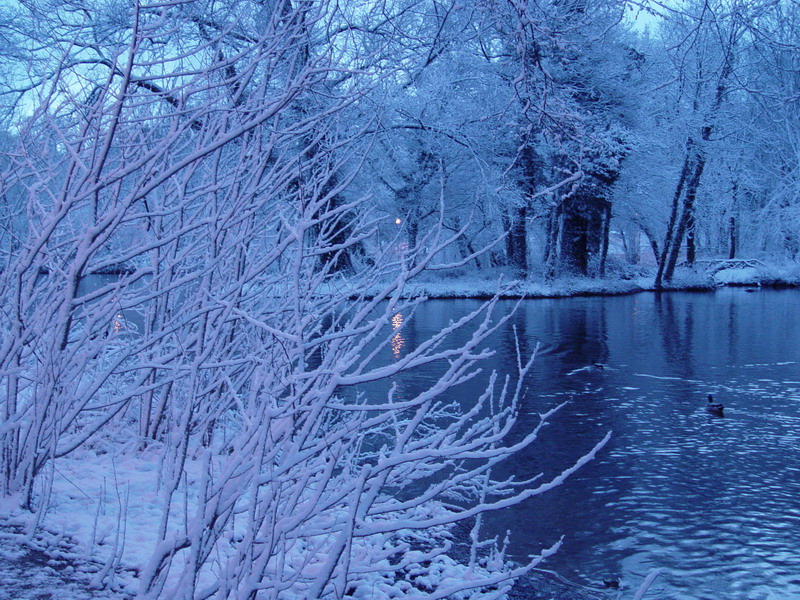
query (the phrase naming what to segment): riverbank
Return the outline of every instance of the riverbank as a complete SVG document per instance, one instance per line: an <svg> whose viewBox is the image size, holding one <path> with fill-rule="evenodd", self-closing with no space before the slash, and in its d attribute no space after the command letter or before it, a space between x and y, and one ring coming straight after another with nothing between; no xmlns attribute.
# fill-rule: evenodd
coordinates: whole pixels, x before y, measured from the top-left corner
<svg viewBox="0 0 800 600"><path fill-rule="evenodd" d="M609 588L603 589L599 586L595 589L588 588L567 580L555 573L545 569L535 568L522 576L517 578L507 595L505 600L604 600L618 597L618 590ZM448 553L455 560L463 564L468 564L470 557L470 531L474 523L473 518L455 524L451 530L453 544ZM602 585L602 578L597 582Z"/></svg>
<svg viewBox="0 0 800 600"><path fill-rule="evenodd" d="M560 277L549 280L543 278L515 279L502 269L474 272L463 270L425 272L415 279L409 289L409 295L419 295L434 299L492 299L500 289L500 298L509 299L532 298L560 298L580 296L601 296L622 295L650 291L712 291L720 287L733 286L760 288L800 288L800 265L766 265L721 269L717 271L708 270L678 269L672 281L660 288L655 288L655 269L643 269L636 273L629 272L600 278L578 277Z"/></svg>
<svg viewBox="0 0 800 600"><path fill-rule="evenodd" d="M130 600L136 596L141 580L160 542L158 537L163 516L163 506L158 443L143 449L133 444L114 445L110 439L100 439L53 463L48 506L35 513L21 509L13 497L0 502L0 600ZM469 550L456 543L457 551L426 556L432 542L448 547L451 537L466 539L464 527L434 526L429 537L402 531L409 548L400 561L405 565L394 572L387 562L385 570L354 571L354 580L361 586L351 596L371 600L416 597L435 588L459 587L465 579L501 575L482 563L469 568ZM515 591L507 595L507 600L603 600L586 594L547 575L530 574L516 584ZM184 466L185 476L169 506L170 522L183 522L188 531L196 511L204 465L203 459L189 456ZM200 583L210 586L227 559L224 539L215 548L218 564L200 576ZM388 561L369 542L355 545L353 565L372 551L371 561ZM280 596L289 600L302 600L304 596L291 589ZM173 586L179 573L168 572L164 575ZM222 460L211 467L212 471L222 471ZM456 593L453 600L470 597ZM413 555L425 557L417 563Z"/></svg>
<svg viewBox="0 0 800 600"><path fill-rule="evenodd" d="M155 447L134 451L131 446L116 449L106 440L98 440L71 456L57 459L53 472L49 506L41 514L21 510L12 498L0 503L0 600L129 600L136 596L140 576L156 544L162 514L157 473L158 456ZM551 571L536 569L517 579L505 600L604 600L618 597L618 590L603 588L603 573L598 574L596 588L585 587L566 580ZM467 576L470 554L469 534L473 520L456 523L446 536L453 541L451 549L437 559L441 578L454 580ZM200 461L189 457L186 464L187 484L169 512L177 519L193 514L201 468ZM384 588L381 593L374 589L369 596L370 600L405 597ZM397 573L400 581L408 580L413 567Z"/></svg>
<svg viewBox="0 0 800 600"><path fill-rule="evenodd" d="M136 571L118 565L111 573L99 560L88 560L75 539L44 529L39 529L33 538L25 534L23 520L16 520L0 515L0 600L130 600L135 596ZM565 580L554 573L536 569L517 579L506 600L601 600L618 596L615 589L591 590ZM466 540L459 540L454 547L453 558L463 563L469 560L469 552ZM454 532L456 539L465 534L465 528L457 525ZM98 578L109 577L110 581L99 583Z"/></svg>

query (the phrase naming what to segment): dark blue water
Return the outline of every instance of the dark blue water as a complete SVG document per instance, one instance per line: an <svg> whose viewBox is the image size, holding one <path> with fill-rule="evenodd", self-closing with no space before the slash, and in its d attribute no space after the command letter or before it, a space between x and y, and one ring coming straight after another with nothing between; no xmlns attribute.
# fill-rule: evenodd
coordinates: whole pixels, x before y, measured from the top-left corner
<svg viewBox="0 0 800 600"><path fill-rule="evenodd" d="M543 565L577 584L596 588L604 578L620 579L627 598L653 567L663 569L645 599L749 600L800 599L800 291L722 289L714 293L647 293L618 297L527 300L520 305L506 330L493 339L498 352L485 366L503 372L515 363L510 325L515 326L524 353L540 347L513 437L520 437L538 422L538 414L566 400L570 401L550 422L537 442L515 457L496 476L515 474L519 479L560 472L610 431L614 436L598 457L557 489L490 518L488 531L502 536L509 529L514 557L537 553L564 535L563 548ZM400 331L393 353L401 354L455 317L477 306L477 301L428 301ZM410 394L435 377L435 366L406 376L398 383ZM708 414L703 406L708 392L726 405L724 419ZM480 381L457 394L481 393ZM593 363L603 363L604 370L582 369ZM510 311L514 302L502 302L499 311Z"/></svg>

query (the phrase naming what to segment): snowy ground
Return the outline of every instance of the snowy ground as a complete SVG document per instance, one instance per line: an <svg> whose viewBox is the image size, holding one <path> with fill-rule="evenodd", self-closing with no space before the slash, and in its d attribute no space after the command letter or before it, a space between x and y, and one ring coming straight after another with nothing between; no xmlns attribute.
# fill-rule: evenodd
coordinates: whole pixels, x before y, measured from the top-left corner
<svg viewBox="0 0 800 600"><path fill-rule="evenodd" d="M102 565L80 559L71 544L65 540L59 540L54 536L38 536L32 540L28 539L21 527L9 525L6 520L0 520L0 600L125 600L131 596L118 589L92 589L92 582Z"/></svg>
<svg viewBox="0 0 800 600"><path fill-rule="evenodd" d="M128 600L134 596L119 587L108 589L96 589L93 584L102 565L82 559L75 546L66 540L57 540L55 536L40 536L33 544L29 544L22 528L9 525L7 521L0 520L0 600ZM509 595L509 600L596 600L615 597L610 590L600 593L559 581L557 577L545 572L534 572L520 580ZM46 552L36 548L39 544L46 545L53 544ZM125 571L115 574L118 579L125 576Z"/></svg>
<svg viewBox="0 0 800 600"><path fill-rule="evenodd" d="M4 559L0 579L0 600L7 598L51 598L47 591L58 585L59 592L51 597L60 599L87 598L129 598L136 593L136 577L155 543L161 512L158 508L158 460L154 453L119 455L100 446L79 450L68 457L57 459L51 473L53 485L49 506L44 514L32 514L13 507L12 501L0 507L0 556ZM41 532L29 547L25 531L31 529L35 519L39 519ZM36 547L47 551L47 556ZM175 510L186 509L176 505Z"/></svg>
<svg viewBox="0 0 800 600"><path fill-rule="evenodd" d="M12 501L0 506L0 600L126 600L135 596L138 581L137 576L147 561L156 539L161 513L158 507L158 462L155 452L139 452L122 455L97 447L79 451L67 458L58 459L52 472L53 486L50 507L44 514L36 515L14 508ZM569 585L546 573L534 572L518 583L508 600L597 600L616 596ZM182 501L175 504L173 512L191 512L193 500L191 473L196 469L190 464L186 468L190 474ZM469 559L466 545L456 543L452 558L461 563ZM34 538L25 535L38 517L41 528ZM446 557L444 564L456 569L456 563Z"/></svg>

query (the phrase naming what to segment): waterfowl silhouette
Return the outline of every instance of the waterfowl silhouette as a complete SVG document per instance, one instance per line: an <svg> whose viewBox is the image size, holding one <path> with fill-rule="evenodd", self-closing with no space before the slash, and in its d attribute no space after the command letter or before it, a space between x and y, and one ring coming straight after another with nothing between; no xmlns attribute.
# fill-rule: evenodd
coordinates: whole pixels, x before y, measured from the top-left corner
<svg viewBox="0 0 800 600"><path fill-rule="evenodd" d="M712 394L707 394L708 402L706 406L706 411L714 415L719 416L724 416L724 405L718 402L714 402Z"/></svg>
<svg viewBox="0 0 800 600"><path fill-rule="evenodd" d="M603 579L603 583L605 588L610 589L620 589L620 584L618 580L609 580Z"/></svg>
<svg viewBox="0 0 800 600"><path fill-rule="evenodd" d="M593 363L573 370L565 374L571 376L580 373L596 373L603 372L606 368L604 364L597 362L593 362Z"/></svg>

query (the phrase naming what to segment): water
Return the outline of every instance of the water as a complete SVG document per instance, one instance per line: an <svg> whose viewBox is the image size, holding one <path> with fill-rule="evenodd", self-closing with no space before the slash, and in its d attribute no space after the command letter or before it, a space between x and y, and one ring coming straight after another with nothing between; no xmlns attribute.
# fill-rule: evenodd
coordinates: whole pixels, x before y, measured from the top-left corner
<svg viewBox="0 0 800 600"><path fill-rule="evenodd" d="M800 321L800 290L746 292L741 289L725 289L712 293L675 293L524 301L512 318L524 352L541 345L513 437L520 437L538 422L538 414L565 400L571 401L554 417L535 444L513 458L497 476L514 474L522 480L540 472L551 476L566 467L611 430L614 436L599 457L555 490L490 518L489 531L502 536L510 528L513 553L518 559L538 552L564 535L563 548L544 565L577 584L598 588L603 579L620 579L627 598L653 567L663 571L645 598L680 600L778 600L800 598ZM390 353L401 354L458 315L477 306L477 301L446 300L429 302L400 330ZM502 372L515 363L510 326L494 340L499 352L486 365ZM399 381L408 395L436 376L434 366ZM706 413L703 406L707 392L726 405L724 419ZM479 393L479 382L457 394ZM509 312L514 302L502 302L498 311ZM601 362L603 370L583 368Z"/></svg>

